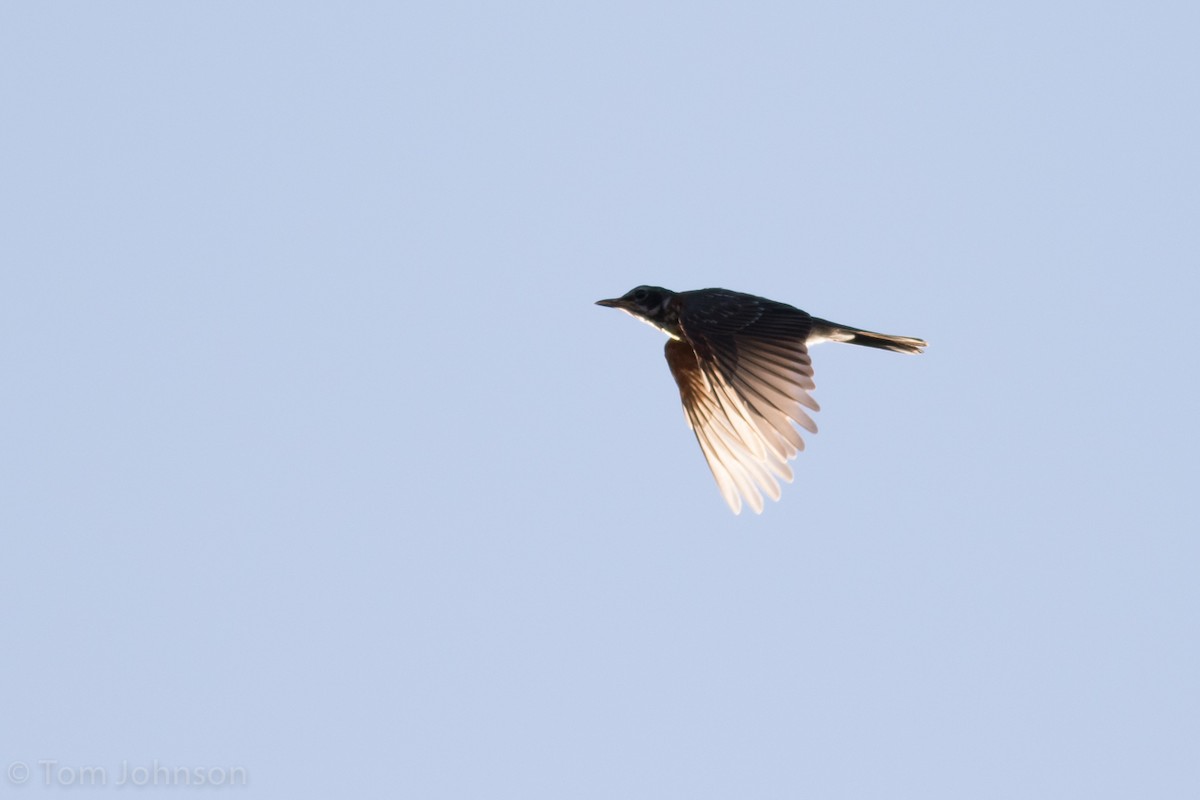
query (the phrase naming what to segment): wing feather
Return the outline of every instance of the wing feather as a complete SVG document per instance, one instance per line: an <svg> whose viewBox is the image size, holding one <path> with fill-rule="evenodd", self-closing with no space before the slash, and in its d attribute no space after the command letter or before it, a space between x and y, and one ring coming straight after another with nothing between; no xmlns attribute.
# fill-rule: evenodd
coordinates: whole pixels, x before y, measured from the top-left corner
<svg viewBox="0 0 1200 800"><path fill-rule="evenodd" d="M686 417L723 497L734 513L739 513L744 504L761 513L764 495L778 501L781 481L792 482L790 462L805 446L798 427L815 434L818 428L808 413L820 409L809 393L816 385L812 379L812 363L805 344L813 324L808 314L785 304L721 289L703 289L704 299L684 303L679 325L685 336L666 343L666 357L679 389Z"/></svg>
<svg viewBox="0 0 1200 800"><path fill-rule="evenodd" d="M694 432L725 501L738 514L744 503L761 514L764 495L779 500L780 482L794 479L789 463L805 446L797 426L815 434L817 427L807 412L820 409L809 393L815 386L812 367L805 343L811 330L811 318L803 311L765 299L722 290L703 290L706 296L701 303L682 305L695 310L680 315L683 340L671 339L666 346L667 361L679 387L686 420Z"/></svg>

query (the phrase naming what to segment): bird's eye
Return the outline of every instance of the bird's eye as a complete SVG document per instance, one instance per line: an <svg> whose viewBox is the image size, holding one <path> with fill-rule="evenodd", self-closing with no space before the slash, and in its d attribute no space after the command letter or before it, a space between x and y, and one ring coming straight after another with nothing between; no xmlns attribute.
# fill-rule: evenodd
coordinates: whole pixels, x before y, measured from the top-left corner
<svg viewBox="0 0 1200 800"><path fill-rule="evenodd" d="M637 289L634 293L633 297L636 301L641 302L645 301L648 296L647 290L643 289Z"/></svg>

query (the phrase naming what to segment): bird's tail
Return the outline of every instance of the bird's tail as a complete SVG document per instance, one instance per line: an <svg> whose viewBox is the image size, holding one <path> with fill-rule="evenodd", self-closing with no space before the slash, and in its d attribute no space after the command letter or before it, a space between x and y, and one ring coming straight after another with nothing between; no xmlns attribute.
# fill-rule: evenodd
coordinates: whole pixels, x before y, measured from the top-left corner
<svg viewBox="0 0 1200 800"><path fill-rule="evenodd" d="M908 354L920 354L927 345L927 341L917 338L883 334L841 325L813 317L810 341L827 340L854 344Z"/></svg>

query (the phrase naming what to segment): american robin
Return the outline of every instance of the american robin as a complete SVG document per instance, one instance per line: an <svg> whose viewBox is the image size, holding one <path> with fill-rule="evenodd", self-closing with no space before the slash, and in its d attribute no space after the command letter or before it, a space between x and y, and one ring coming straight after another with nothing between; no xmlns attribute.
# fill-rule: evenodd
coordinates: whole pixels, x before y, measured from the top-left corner
<svg viewBox="0 0 1200 800"><path fill-rule="evenodd" d="M763 510L763 492L776 501L780 496L779 480L792 481L789 463L805 445L795 425L815 434L818 429L807 412L820 410L810 393L815 387L808 345L823 341L842 342L918 355L928 343L918 338L881 334L829 322L791 306L757 296L716 288L679 292L652 286L638 286L619 298L596 301L598 305L619 309L667 333L666 359L680 390L686 420L695 434L723 496L734 513L740 513L744 500L757 514Z"/></svg>

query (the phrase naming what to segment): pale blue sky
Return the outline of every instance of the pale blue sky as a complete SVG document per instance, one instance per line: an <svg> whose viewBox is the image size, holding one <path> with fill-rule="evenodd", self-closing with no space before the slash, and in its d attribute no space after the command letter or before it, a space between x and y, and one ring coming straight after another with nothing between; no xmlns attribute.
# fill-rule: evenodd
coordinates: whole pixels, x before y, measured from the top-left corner
<svg viewBox="0 0 1200 800"><path fill-rule="evenodd" d="M13 796L46 796L41 761L107 768L112 792L121 763L247 769L244 796L282 798L344 794L421 798L1168 798L1200 795L1200 608L1194 307L1200 292L1200 13L1192 3L465 3L9 3L0 12L0 437L0 641L0 760L35 770ZM795 464L798 480L762 516L729 514L685 425L658 334L592 302L646 282L681 290L714 285L766 295L836 321L930 340L921 358L827 344L814 351L821 432Z"/></svg>

